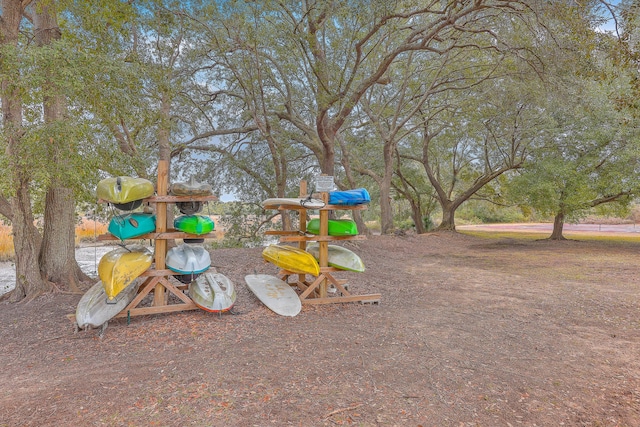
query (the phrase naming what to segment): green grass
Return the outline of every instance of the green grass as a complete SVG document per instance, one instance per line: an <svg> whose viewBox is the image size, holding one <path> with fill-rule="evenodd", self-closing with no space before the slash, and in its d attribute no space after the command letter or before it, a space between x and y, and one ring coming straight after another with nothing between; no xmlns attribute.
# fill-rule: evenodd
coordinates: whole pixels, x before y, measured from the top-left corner
<svg viewBox="0 0 640 427"><path fill-rule="evenodd" d="M528 231L524 232L512 231L489 231L477 230L473 231L465 230L463 231L458 231L462 234L490 239L503 239L508 238L512 239L533 240L547 239L551 234L548 232L534 232ZM640 235L631 234L627 235L615 234L600 234L565 232L564 237L571 240L590 241L632 243L640 243Z"/></svg>

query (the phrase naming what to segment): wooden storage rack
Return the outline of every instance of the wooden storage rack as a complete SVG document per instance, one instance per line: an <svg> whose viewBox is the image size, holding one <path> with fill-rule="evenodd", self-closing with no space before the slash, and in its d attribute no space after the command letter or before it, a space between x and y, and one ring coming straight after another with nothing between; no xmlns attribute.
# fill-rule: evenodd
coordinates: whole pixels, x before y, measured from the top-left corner
<svg viewBox="0 0 640 427"><path fill-rule="evenodd" d="M290 231L284 230L267 231L266 234L279 236L279 242L299 242L299 249L306 250L307 241L316 241L319 245L319 258L320 274L310 281L306 281L306 275L284 270L279 270L278 274L284 281L299 288L302 292L299 297L303 304L321 304L355 302L379 303L381 294L353 295L343 286L348 282L344 280L340 280L334 277L333 272L346 272L329 266L328 265L328 245L330 241L359 240L365 240L367 236L328 236L328 228L329 212L336 210L367 210L367 205L346 206L328 205L329 195L326 191L319 194L326 206L319 209L319 215L320 227L318 235L307 235L306 230L306 207L294 205L266 205L264 209L285 210L297 211L299 215L299 229ZM301 181L299 198L308 198L306 181ZM333 284L340 295L329 296L327 290L329 283ZM289 282L289 277L294 277L295 282Z"/></svg>
<svg viewBox="0 0 640 427"><path fill-rule="evenodd" d="M180 274L166 268L167 240L179 238L205 238L213 235L211 233L204 235L194 235L167 228L167 205L171 203L195 201L217 201L217 196L168 196L168 162L159 160L156 195L143 200L156 205L156 231L137 237L139 239L150 239L155 240L154 251L155 264L140 276L146 278L140 286L137 296L115 317L129 317L198 309L190 297L183 292L188 285L174 285L167 279L172 276ZM144 298L153 291L153 301L151 306L145 307L138 307ZM98 236L98 240L117 240L117 238L109 234ZM170 293L178 298L179 302L170 304L169 297Z"/></svg>

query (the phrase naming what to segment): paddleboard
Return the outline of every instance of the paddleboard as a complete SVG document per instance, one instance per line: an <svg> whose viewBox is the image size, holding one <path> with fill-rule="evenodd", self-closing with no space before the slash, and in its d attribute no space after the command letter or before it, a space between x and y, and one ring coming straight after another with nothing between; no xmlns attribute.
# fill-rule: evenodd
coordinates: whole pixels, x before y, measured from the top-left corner
<svg viewBox="0 0 640 427"><path fill-rule="evenodd" d="M322 200L318 199L300 198L269 198L262 202L263 207L272 206L279 206L283 205L288 206L301 206L308 209L318 209L322 208L326 205Z"/></svg>
<svg viewBox="0 0 640 427"><path fill-rule="evenodd" d="M328 245L328 265L338 269L356 272L365 272L365 267L363 261L359 256L350 250L341 246L335 245ZM306 250L318 260L319 260L319 244L314 242L315 243L309 243Z"/></svg>
<svg viewBox="0 0 640 427"><path fill-rule="evenodd" d="M99 281L90 288L82 297L77 305L76 314L76 323L79 329L93 328L97 328L103 325L120 312L131 302L137 293L140 280L135 280L116 296L113 300L108 302L108 298L103 286L102 282Z"/></svg>
<svg viewBox="0 0 640 427"><path fill-rule="evenodd" d="M297 315L301 310L302 304L297 294L290 285L276 277L262 274L251 274L244 277L248 287L256 296L261 301L270 309L279 315L292 317Z"/></svg>

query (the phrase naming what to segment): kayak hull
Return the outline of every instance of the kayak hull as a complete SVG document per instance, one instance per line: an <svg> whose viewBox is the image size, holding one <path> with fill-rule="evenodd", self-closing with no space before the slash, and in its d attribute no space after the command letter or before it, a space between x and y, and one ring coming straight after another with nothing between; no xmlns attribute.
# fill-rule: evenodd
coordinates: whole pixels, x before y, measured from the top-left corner
<svg viewBox="0 0 640 427"><path fill-rule="evenodd" d="M207 270L208 270L211 265L210 253L201 246L198 246L186 244L182 244L172 248L167 252L166 259L166 267L173 271L185 275L193 275L202 273Z"/></svg>
<svg viewBox="0 0 640 427"><path fill-rule="evenodd" d="M328 265L337 269L355 272L365 272L365 267L363 261L359 256L350 250L341 246L335 245L328 245ZM307 245L307 252L313 255L316 260L319 260L319 244L314 242Z"/></svg>
<svg viewBox="0 0 640 427"><path fill-rule="evenodd" d="M207 234L214 230L215 225L212 219L206 216L198 215L182 215L174 219L174 227L176 230L191 234L200 235Z"/></svg>
<svg viewBox="0 0 640 427"><path fill-rule="evenodd" d="M236 300L236 292L233 283L225 276L219 273L209 273L207 272L198 277L197 280L192 281L189 286L189 296L200 309L214 313L220 313L228 311L232 308Z"/></svg>
<svg viewBox="0 0 640 427"><path fill-rule="evenodd" d="M104 289L102 282L98 282L89 289L81 298L76 309L76 323L80 329L93 328L98 328L122 311L133 299L137 293L139 285L139 280L136 280L130 284L113 300L109 301Z"/></svg>
<svg viewBox="0 0 640 427"><path fill-rule="evenodd" d="M328 219L328 235L333 236L354 236L358 234L357 227L356 223L352 220L348 219L336 219L338 220ZM313 234L319 234L320 230L320 222L318 218L316 218L309 221L307 225L307 232Z"/></svg>
<svg viewBox="0 0 640 427"><path fill-rule="evenodd" d="M315 258L310 254L303 250L289 246L281 245L269 245L263 250L262 255L265 260L285 270L300 274L310 274L316 276L320 273L318 264Z"/></svg>
<svg viewBox="0 0 640 427"><path fill-rule="evenodd" d="M171 194L178 196L208 196L213 194L211 185L206 183L202 183L198 182L192 177L189 181L185 182L177 182L172 184L170 190Z"/></svg>
<svg viewBox="0 0 640 427"><path fill-rule="evenodd" d="M149 233L154 232L156 227L156 218L154 214L138 213L131 213L126 215L116 215L111 220L108 227L108 232L122 240L130 239Z"/></svg>
<svg viewBox="0 0 640 427"><path fill-rule="evenodd" d="M359 188L357 189L341 191L334 191L329 193L329 204L334 205L353 206L363 204L367 204L371 202L370 196L368 192L365 188Z"/></svg>
<svg viewBox="0 0 640 427"><path fill-rule="evenodd" d="M152 196L155 190L152 182L143 178L135 178L123 176L113 177L101 180L97 186L97 194L98 198L106 201L121 209L127 210L134 209L136 204L141 204L141 200Z"/></svg>
<svg viewBox="0 0 640 427"><path fill-rule="evenodd" d="M129 245L131 246L117 248L105 254L101 259L98 266L98 273L103 285L107 297L111 301L124 289L151 266L154 255L141 245Z"/></svg>

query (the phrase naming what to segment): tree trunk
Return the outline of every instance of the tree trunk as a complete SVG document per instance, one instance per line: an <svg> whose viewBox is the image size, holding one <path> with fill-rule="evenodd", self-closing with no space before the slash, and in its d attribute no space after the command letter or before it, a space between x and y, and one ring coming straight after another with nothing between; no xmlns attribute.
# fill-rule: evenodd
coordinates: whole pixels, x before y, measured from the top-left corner
<svg viewBox="0 0 640 427"><path fill-rule="evenodd" d="M66 188L50 188L46 195L46 205L44 223L43 242L40 250L39 261L40 268L43 278L58 285L61 289L65 287L74 292L81 292L80 282L87 282L91 279L82 272L75 258L75 202L72 189Z"/></svg>
<svg viewBox="0 0 640 427"><path fill-rule="evenodd" d="M21 180L15 196L12 200L14 219L12 226L16 265L16 285L9 298L13 303L26 298L31 299L41 294L51 290L51 286L42 278L38 265L38 257L41 241L41 237L37 229L34 225L34 220L31 208L31 198L27 180Z"/></svg>
<svg viewBox="0 0 640 427"><path fill-rule="evenodd" d="M62 288L66 287L75 292L80 292L79 282L91 280L81 270L75 258L75 200L72 189L64 187L61 181L54 177L47 191L46 196L43 237L39 255L39 267L43 278L58 285ZM52 1L46 5L40 5L36 9L34 22L36 29L36 42L39 47L48 46L61 38L55 9L55 5ZM48 125L64 119L65 105L64 97L57 94L55 85L50 78L44 82L44 91L45 95L43 103L44 119ZM59 168L68 169L67 156L63 154L61 145L65 142L52 139L49 142L52 153L51 159Z"/></svg>
<svg viewBox="0 0 640 427"><path fill-rule="evenodd" d="M442 220L440 224L437 228L437 231L455 231L455 211L458 205L455 205L449 201L441 201L442 215Z"/></svg>
<svg viewBox="0 0 640 427"><path fill-rule="evenodd" d="M7 139L7 146L6 153L9 164L8 173L12 174L12 188L16 191L10 200L12 219L12 227L16 265L16 285L9 298L11 302L20 301L26 297L31 298L49 290L50 286L42 279L38 266L38 255L41 242L41 238L35 225L31 206L30 181L29 170L22 165L24 156L21 152L22 120L22 104L19 91L15 89L10 89L10 82L21 77L11 75L4 78L0 82L2 101L2 126ZM18 0L0 0L0 8L2 15L0 21L0 46L17 46L19 30L24 6L29 3ZM14 71L20 69L14 66Z"/></svg>
<svg viewBox="0 0 640 427"><path fill-rule="evenodd" d="M548 240L567 240L563 235L564 216L564 212L558 212L554 218L554 223L552 233Z"/></svg>
<svg viewBox="0 0 640 427"><path fill-rule="evenodd" d="M415 228L417 234L425 234L427 231L424 222L422 218L422 213L419 204L414 201L413 198L408 198L411 209L411 215L414 222Z"/></svg>
<svg viewBox="0 0 640 427"><path fill-rule="evenodd" d="M394 230L393 216L391 202L391 195L390 191L391 187L391 181L393 174L393 157L390 143L385 143L383 152L384 162L384 174L380 183L380 201L379 201L381 213L381 234L391 234Z"/></svg>

